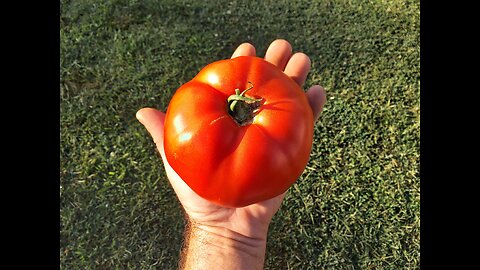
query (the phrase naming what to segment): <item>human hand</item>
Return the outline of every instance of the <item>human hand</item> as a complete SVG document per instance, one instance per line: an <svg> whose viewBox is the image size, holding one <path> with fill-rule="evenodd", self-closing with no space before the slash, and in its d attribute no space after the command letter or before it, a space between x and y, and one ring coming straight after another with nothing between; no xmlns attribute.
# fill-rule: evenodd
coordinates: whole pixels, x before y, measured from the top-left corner
<svg viewBox="0 0 480 270"><path fill-rule="evenodd" d="M167 176L183 207L188 217L190 224L203 231L222 235L264 245L269 225L273 216L278 210L286 194L286 192L274 198L239 208L226 208L207 201L195 193L178 175L169 164L165 156L163 141L164 137L164 125L165 113L152 108L143 108L137 112L136 117L145 127L152 137L163 160ZM265 60L277 66L302 87L305 82L311 63L309 57L303 53L296 53L292 55L292 47L287 41L279 39L271 43L265 54ZM306 95L313 112L315 122L318 118L326 101L325 90L319 85L314 85L307 90ZM236 49L231 58L242 56L256 56L255 47L248 43L243 43Z"/></svg>

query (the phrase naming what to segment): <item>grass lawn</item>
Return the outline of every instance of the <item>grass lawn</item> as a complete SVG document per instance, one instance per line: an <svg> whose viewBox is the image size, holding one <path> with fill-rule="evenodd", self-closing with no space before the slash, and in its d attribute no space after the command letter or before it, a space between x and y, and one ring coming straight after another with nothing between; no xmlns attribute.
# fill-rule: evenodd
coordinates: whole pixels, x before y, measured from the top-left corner
<svg viewBox="0 0 480 270"><path fill-rule="evenodd" d="M269 231L265 269L420 269L420 178L419 174L420 102L420 1L349 1L345 0L285 1L189 1L61 0L60 27L61 164L60 171L61 218L60 263L62 269L176 269L184 225L181 207L166 178L161 161L147 132L135 118L137 109L147 106L165 110L175 90L190 79L206 64L228 57L241 42L250 42L256 46L258 56L262 56L270 42L277 38L288 39L296 51L303 51L311 57L312 68L305 85L322 84L328 92L327 103L315 130L313 152L303 175L290 189L282 207L274 218Z"/></svg>

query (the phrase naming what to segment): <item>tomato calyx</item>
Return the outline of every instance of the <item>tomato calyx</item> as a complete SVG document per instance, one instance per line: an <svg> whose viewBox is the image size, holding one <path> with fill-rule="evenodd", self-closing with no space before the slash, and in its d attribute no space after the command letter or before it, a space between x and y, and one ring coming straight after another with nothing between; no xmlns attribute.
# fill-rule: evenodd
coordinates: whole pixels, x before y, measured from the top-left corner
<svg viewBox="0 0 480 270"><path fill-rule="evenodd" d="M250 86L241 92L240 92L239 88L235 89L235 94L230 95L227 100L228 108L228 113L232 116L236 123L241 126L251 124L256 113L261 105L262 98L258 99L253 98L245 96L245 93L253 88L253 83L249 82Z"/></svg>

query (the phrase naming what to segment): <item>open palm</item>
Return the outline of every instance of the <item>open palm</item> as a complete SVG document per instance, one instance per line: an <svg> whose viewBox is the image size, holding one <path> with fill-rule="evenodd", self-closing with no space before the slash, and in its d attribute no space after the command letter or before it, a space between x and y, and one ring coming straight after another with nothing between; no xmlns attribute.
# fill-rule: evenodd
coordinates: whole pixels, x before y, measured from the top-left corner
<svg viewBox="0 0 480 270"><path fill-rule="evenodd" d="M152 108L142 108L136 113L137 118L145 127L152 137L162 158L168 178L182 205L191 222L207 226L221 227L251 238L261 238L265 237L270 221L281 205L286 193L270 199L240 208L229 208L220 206L203 199L192 190L178 175L171 167L166 159L163 145L165 113ZM265 59L281 69L301 86L303 85L310 69L310 60L308 56L302 53L296 53L292 55L292 47L287 41L279 39L271 43L265 54ZM308 90L306 94L313 111L315 120L317 120L326 100L324 88L316 84ZM240 56L256 56L255 47L248 43L243 43L233 53L232 58Z"/></svg>

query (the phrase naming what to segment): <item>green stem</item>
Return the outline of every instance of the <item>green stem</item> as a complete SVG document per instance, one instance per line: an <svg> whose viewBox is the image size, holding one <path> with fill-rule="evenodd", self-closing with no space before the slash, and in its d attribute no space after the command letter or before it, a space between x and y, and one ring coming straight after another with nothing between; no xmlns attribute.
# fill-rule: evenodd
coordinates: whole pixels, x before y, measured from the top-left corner
<svg viewBox="0 0 480 270"><path fill-rule="evenodd" d="M228 112L233 118L238 125L242 126L247 125L252 122L255 115L261 105L260 102L264 99L257 99L245 96L245 93L253 88L253 84L251 82L247 82L251 85L249 87L241 92L239 89L235 89L235 94L233 94L227 98L227 103L229 107Z"/></svg>
<svg viewBox="0 0 480 270"><path fill-rule="evenodd" d="M248 82L251 86L246 89L240 93L240 91L239 89L235 89L235 94L232 95L228 97L227 102L230 103L231 101L230 107L230 109L233 113L236 105L237 105L238 101L242 101L247 103L249 104L261 101L261 99L257 99L251 98L244 96L246 92L252 89L253 88L253 84L250 82Z"/></svg>

